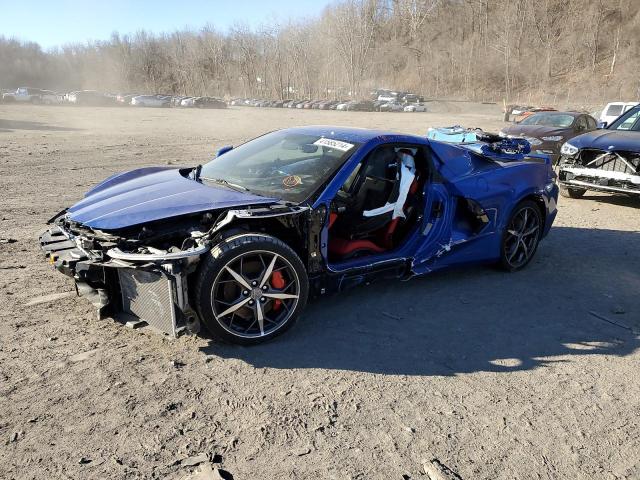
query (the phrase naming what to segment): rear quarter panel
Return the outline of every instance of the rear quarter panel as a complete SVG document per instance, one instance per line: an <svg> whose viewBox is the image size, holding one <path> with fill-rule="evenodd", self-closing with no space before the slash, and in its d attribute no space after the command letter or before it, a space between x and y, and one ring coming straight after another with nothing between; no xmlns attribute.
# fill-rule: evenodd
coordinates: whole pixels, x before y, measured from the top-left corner
<svg viewBox="0 0 640 480"><path fill-rule="evenodd" d="M414 272L419 273L458 264L483 263L499 259L503 231L513 210L519 202L528 197L534 197L545 204L545 209L555 211L555 202L550 206L544 196L544 188L551 181L549 164L543 160L535 161L500 161L488 159L457 146L433 142L431 146L434 154L434 165L441 175L443 184L448 191L450 204L446 210L449 231L438 249L417 257ZM478 203L486 212L489 222L481 231L474 235L456 230L456 212L459 198L470 199Z"/></svg>

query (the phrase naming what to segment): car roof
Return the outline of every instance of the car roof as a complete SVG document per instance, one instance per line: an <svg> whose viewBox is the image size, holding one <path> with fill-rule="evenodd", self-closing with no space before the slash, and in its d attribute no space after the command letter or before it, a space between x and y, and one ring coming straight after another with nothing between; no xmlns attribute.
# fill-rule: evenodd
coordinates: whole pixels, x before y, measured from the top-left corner
<svg viewBox="0 0 640 480"><path fill-rule="evenodd" d="M360 143L364 143L383 136L390 140L397 138L405 139L408 137L415 137L416 141L425 141L424 137L381 130L368 129L352 127L348 127L321 125L316 125L312 126L296 127L285 129L287 131L305 134L310 134L328 137L338 140Z"/></svg>
<svg viewBox="0 0 640 480"><path fill-rule="evenodd" d="M636 102L627 102L617 101L615 102L611 102L607 104L607 106L616 105L637 105L640 103Z"/></svg>
<svg viewBox="0 0 640 480"><path fill-rule="evenodd" d="M582 112L570 111L537 111L532 113L530 116L532 117L535 115L569 115L575 117L577 117L583 115L589 115Z"/></svg>

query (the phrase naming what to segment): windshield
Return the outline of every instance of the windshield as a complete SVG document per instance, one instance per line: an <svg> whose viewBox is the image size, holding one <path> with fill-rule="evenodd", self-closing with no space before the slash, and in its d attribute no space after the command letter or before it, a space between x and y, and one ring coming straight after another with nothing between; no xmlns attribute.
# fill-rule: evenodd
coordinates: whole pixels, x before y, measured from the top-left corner
<svg viewBox="0 0 640 480"><path fill-rule="evenodd" d="M527 117L518 123L521 125L537 125L561 128L567 128L571 126L574 120L573 115L543 112L545 113L539 113L533 114Z"/></svg>
<svg viewBox="0 0 640 480"><path fill-rule="evenodd" d="M199 178L205 182L220 183L229 187L248 191L252 193L298 203L307 199L323 184L331 177L334 173L357 148L359 144L350 143L324 138L318 135L305 134L283 130L270 133L250 141L226 153L203 166Z"/></svg>
<svg viewBox="0 0 640 480"><path fill-rule="evenodd" d="M610 125L607 129L615 130L640 131L640 108L633 108L621 116Z"/></svg>

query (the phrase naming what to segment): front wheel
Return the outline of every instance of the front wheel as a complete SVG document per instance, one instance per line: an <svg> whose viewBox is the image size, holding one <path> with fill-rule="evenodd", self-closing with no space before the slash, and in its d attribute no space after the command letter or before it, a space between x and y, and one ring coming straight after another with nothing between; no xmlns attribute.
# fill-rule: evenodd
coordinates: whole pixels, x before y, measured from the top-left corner
<svg viewBox="0 0 640 480"><path fill-rule="evenodd" d="M585 194L587 190L583 188L580 188L566 187L562 185L560 187L560 193L563 197L576 199L581 197Z"/></svg>
<svg viewBox="0 0 640 480"><path fill-rule="evenodd" d="M527 265L533 257L537 249L542 232L543 221L539 207L534 201L526 200L517 205L508 222L505 230L503 234L501 249L501 264L503 268L509 271L516 271L521 269Z"/></svg>
<svg viewBox="0 0 640 480"><path fill-rule="evenodd" d="M308 295L308 280L306 271L299 257L288 245L276 238L268 235L251 233L233 236L220 242L203 258L194 292L195 304L204 326L215 336L232 343L248 345L264 342L284 332L293 325L306 303Z"/></svg>

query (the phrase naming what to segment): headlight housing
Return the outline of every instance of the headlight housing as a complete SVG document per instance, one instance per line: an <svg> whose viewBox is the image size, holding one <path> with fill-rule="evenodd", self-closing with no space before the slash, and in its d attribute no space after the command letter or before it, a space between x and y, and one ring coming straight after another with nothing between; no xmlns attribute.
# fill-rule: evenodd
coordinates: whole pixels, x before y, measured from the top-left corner
<svg viewBox="0 0 640 480"><path fill-rule="evenodd" d="M578 153L579 149L568 142L566 142L562 145L561 150L561 154L569 156L572 156Z"/></svg>
<svg viewBox="0 0 640 480"><path fill-rule="evenodd" d="M563 140L563 137L558 135L559 136L551 136L541 137L542 140L547 141L559 141Z"/></svg>

